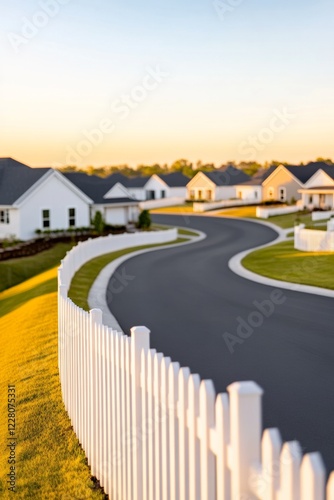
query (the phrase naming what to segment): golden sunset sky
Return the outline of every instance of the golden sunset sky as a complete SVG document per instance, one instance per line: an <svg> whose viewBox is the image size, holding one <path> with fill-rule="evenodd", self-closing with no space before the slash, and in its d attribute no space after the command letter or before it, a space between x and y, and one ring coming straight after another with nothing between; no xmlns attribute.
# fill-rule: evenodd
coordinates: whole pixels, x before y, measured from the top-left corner
<svg viewBox="0 0 334 500"><path fill-rule="evenodd" d="M168 0L119 1L95 0L15 0L2 6L1 27L0 130L0 157L11 156L32 166L95 165L170 163L179 158L220 164L229 160L262 162L274 159L296 163L322 157L334 157L334 67L333 63L334 33L332 26L334 3L329 1L316 0L246 0Z"/></svg>

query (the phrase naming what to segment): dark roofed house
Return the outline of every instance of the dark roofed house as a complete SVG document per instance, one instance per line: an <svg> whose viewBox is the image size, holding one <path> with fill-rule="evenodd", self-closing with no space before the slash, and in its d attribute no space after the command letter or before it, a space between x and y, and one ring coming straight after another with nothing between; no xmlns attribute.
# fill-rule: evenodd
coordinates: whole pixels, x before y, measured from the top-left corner
<svg viewBox="0 0 334 500"><path fill-rule="evenodd" d="M262 201L263 182L267 179L276 168L277 167L271 167L267 169L263 168L259 170L248 180L240 184L236 185L236 197L241 200L246 200L250 203L257 203Z"/></svg>
<svg viewBox="0 0 334 500"><path fill-rule="evenodd" d="M321 169L326 171L334 169L334 167L322 162L313 162L306 165L299 166L291 165L279 165L263 182L263 192L262 196L264 201L268 200L284 202L290 202L297 201L301 199L300 189Z"/></svg>
<svg viewBox="0 0 334 500"><path fill-rule="evenodd" d="M209 172L199 172L191 179L187 185L188 193L188 199L197 200L216 201L227 200L236 198L236 185L237 185L250 180L250 177L242 171L232 166L228 166L217 170Z"/></svg>
<svg viewBox="0 0 334 500"><path fill-rule="evenodd" d="M79 173L68 173L64 174L51 168L32 168L10 158L0 158L0 239L14 237L21 240L27 240L33 238L37 229L44 230L66 229L70 227L86 227L90 225L91 217L98 208L104 214L106 222L112 225L125 225L129 222L136 221L139 213L138 203L120 182L120 178L104 179Z"/></svg>
<svg viewBox="0 0 334 500"><path fill-rule="evenodd" d="M92 199L93 203L91 209L91 217L93 217L97 211L101 212L106 223L115 226L125 226L130 222L136 222L139 214L138 201L131 194L124 184L127 184L128 179L121 174L114 174L106 178L102 178L97 176L90 176L84 173L66 173L65 176L83 192Z"/></svg>

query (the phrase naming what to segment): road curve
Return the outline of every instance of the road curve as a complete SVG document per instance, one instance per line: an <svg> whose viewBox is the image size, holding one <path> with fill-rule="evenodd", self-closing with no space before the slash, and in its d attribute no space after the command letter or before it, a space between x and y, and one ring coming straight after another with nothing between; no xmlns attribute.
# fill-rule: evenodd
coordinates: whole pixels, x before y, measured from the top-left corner
<svg viewBox="0 0 334 500"><path fill-rule="evenodd" d="M151 346L204 378L213 379L217 392L224 392L228 384L241 380L254 380L264 388L264 427L279 427L284 441L299 440L304 452L321 451L328 471L334 470L334 341L333 322L334 318L333 299L286 290L279 290L247 280L234 274L228 267L229 258L242 251L272 241L278 235L267 227L246 221L208 217L154 215L155 222L198 229L207 234L207 239L189 246L172 248L135 257L125 263L126 274L136 278L128 282L121 294L112 295L111 309L125 332L135 325L146 325L151 331Z"/></svg>

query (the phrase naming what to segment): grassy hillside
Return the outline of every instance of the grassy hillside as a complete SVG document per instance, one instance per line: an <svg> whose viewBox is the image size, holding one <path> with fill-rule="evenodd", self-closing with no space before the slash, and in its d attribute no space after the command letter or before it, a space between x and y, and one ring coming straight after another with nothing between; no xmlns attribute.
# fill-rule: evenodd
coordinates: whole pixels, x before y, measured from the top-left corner
<svg viewBox="0 0 334 500"><path fill-rule="evenodd" d="M72 247L72 244L68 243L58 243L53 248L39 253L33 256L16 259L8 260L0 262L0 292L16 285L40 273L58 265L60 261Z"/></svg>
<svg viewBox="0 0 334 500"><path fill-rule="evenodd" d="M12 498L14 494L7 490L7 476L9 469L6 445L8 436L7 425L7 384L16 385L17 408L16 412L18 445L16 450L17 490L16 497L20 499L52 499L56 500L85 499L103 499L102 492L94 488L84 454L79 445L63 406L57 368L57 316L56 267L0 294L0 333L1 347L0 370L0 447L2 451L0 457L0 495L2 499Z"/></svg>

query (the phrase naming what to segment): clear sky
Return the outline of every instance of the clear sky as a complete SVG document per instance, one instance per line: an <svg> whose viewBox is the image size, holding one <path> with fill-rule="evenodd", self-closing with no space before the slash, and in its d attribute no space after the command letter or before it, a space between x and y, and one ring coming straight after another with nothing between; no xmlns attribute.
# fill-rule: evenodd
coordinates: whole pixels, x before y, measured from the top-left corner
<svg viewBox="0 0 334 500"><path fill-rule="evenodd" d="M169 163L179 158L220 164L229 160L277 160L293 162L312 160L319 156L334 158L334 32L333 28L334 4L331 0L142 0L13 0L2 3L0 25L0 156L10 156L34 166L73 164L98 166L108 164Z"/></svg>

